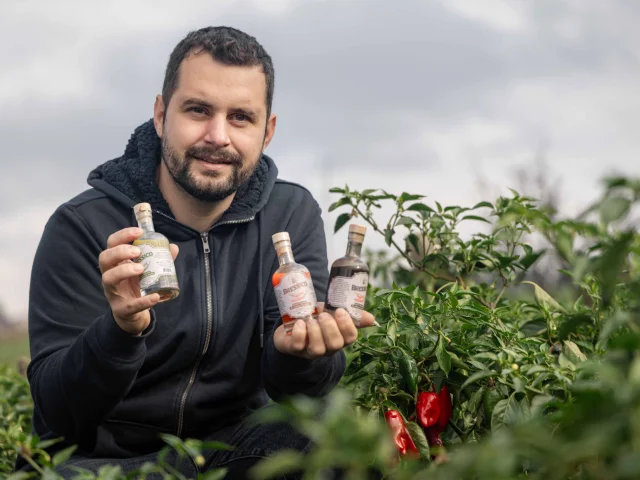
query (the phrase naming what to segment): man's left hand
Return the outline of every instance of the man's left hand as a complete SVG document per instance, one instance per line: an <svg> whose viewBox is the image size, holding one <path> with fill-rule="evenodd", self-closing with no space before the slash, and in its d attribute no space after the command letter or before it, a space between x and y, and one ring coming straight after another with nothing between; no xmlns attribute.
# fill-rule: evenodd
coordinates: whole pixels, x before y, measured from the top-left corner
<svg viewBox="0 0 640 480"><path fill-rule="evenodd" d="M358 336L358 329L374 325L374 316L370 313L363 310L358 328L349 314L343 309L339 309L333 314L324 311L324 303L318 303L318 309L320 313L318 317L307 321L301 320L296 321L290 335L287 335L282 325L275 330L273 339L276 349L282 353L288 354L308 359L313 359L333 354L356 341Z"/></svg>

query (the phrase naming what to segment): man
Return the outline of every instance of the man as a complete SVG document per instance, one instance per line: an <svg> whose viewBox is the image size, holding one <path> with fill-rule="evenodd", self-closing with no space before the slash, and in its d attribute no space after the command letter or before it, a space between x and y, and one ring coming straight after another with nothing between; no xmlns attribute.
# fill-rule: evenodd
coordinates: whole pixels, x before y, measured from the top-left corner
<svg viewBox="0 0 640 480"><path fill-rule="evenodd" d="M57 449L71 444L79 447L69 464L96 471L103 464L120 464L126 473L152 460L163 445L159 433L226 442L236 448L232 452L208 451L204 470L224 465L232 478L242 478L259 459L285 447L306 451L310 442L287 426L251 426L251 413L291 393L322 397L336 385L345 369L344 347L356 341L357 331L347 312L322 313L315 322L297 321L290 336L285 335L270 279L278 264L270 235L284 230L290 233L296 261L309 268L319 300L324 300L328 271L324 233L319 206L305 188L277 179L277 166L263 152L273 138L277 117L271 113L275 73L269 56L254 38L233 28L219 27L194 31L178 44L169 59L161 97L157 96L152 120L135 129L122 157L105 163L89 173L90 189L58 208L47 224L33 264L30 298L29 326L32 360L27 370L35 406L34 429L43 439L65 437ZM155 229L169 237L182 293L173 301L160 303L156 294L140 298L135 259L141 252L130 243L142 234L135 226L132 206L143 201L153 205ZM365 313L361 326L371 326L374 317ZM189 462L184 473L195 477L196 466Z"/></svg>

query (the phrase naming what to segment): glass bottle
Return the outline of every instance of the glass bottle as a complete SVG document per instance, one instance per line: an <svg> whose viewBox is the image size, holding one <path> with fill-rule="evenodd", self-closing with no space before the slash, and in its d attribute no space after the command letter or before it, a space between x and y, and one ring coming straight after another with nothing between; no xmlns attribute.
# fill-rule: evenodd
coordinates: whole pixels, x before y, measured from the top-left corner
<svg viewBox="0 0 640 480"><path fill-rule="evenodd" d="M293 256L289 232L280 232L271 236L279 261L279 267L271 278L286 334L290 334L296 320L301 319L308 320L314 316L318 315L316 294L309 270L303 265L296 263Z"/></svg>
<svg viewBox="0 0 640 480"><path fill-rule="evenodd" d="M132 243L143 252L134 262L144 265L144 272L139 276L141 297L156 293L160 294L160 302L168 301L177 297L180 291L175 266L167 237L155 231L152 218L152 210L149 203L140 203L134 206L134 210L138 225L145 233Z"/></svg>
<svg viewBox="0 0 640 480"><path fill-rule="evenodd" d="M327 299L325 303L325 311L333 313L339 308L345 309L353 319L355 324L359 326L365 303L369 277L369 268L365 261L360 257L366 231L366 227L352 223L349 227L348 242L345 256L337 259L332 264L329 277L327 293Z"/></svg>

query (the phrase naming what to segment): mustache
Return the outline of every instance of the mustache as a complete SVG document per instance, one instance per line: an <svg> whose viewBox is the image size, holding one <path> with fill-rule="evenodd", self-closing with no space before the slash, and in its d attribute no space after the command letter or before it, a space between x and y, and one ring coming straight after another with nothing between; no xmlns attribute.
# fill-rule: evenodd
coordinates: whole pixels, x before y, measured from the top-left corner
<svg viewBox="0 0 640 480"><path fill-rule="evenodd" d="M190 147L185 153L185 157L190 158L197 158L206 161L214 162L215 161L238 165L242 165L242 157L235 153L224 150L217 150L204 147Z"/></svg>

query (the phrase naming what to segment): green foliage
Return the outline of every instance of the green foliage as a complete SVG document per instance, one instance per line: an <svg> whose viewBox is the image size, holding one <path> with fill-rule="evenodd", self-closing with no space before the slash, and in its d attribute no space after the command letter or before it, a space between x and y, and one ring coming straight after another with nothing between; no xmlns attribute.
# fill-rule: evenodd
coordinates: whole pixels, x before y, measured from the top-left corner
<svg viewBox="0 0 640 480"><path fill-rule="evenodd" d="M55 473L55 468L64 465L76 449L76 445L55 453L52 457L46 450L63 439L57 439L42 441L31 430L31 420L33 407L27 380L23 376L6 366L0 366L0 447L0 478L7 478L11 480L21 480L35 478L58 479L62 477ZM202 466L204 462L203 451L215 449L228 449L232 447L216 442L207 442L191 439L183 440L170 435L162 435L163 439L167 445L159 453L157 462L153 463L149 462L137 470L125 475L119 466L104 466L96 473L75 467L69 467L78 473L73 478L85 480L123 480L131 478L144 479L151 475L158 474L166 478L187 479L176 470L176 465L167 461L167 456L171 450L177 451L178 464L188 461ZM35 468L31 473L13 473L18 454ZM208 480L223 479L227 469L213 469L203 474L198 475L197 479Z"/></svg>
<svg viewBox="0 0 640 480"><path fill-rule="evenodd" d="M342 416L348 419L351 410L368 412L384 424L383 415L388 409L400 410L417 445L422 442L423 432L415 429L417 393L424 391L438 391L445 383L453 395L454 413L442 436L447 452L437 456L423 455L419 462L400 461L398 468L389 472L377 465L387 478L572 478L636 478L640 472L640 278L640 237L628 218L640 199L640 182L623 179L611 179L602 198L577 218L555 221L532 200L517 193L468 208L425 204L422 196L405 193L397 196L384 191L333 189L342 196L331 209L349 208L348 218L359 216L396 251L395 261L389 252L372 253L372 272L393 281L390 289L371 288L368 304L381 327L368 329L350 351L348 368L341 386L351 393L354 405L344 405ZM560 300L528 278L529 270L548 253L561 258L561 272L569 285L572 298ZM463 238L458 231L461 222L484 222L486 230ZM393 202L396 210L387 221L379 221L373 213L385 202ZM550 251L534 250L527 239L536 234L546 239ZM390 265L399 258L405 265L390 275ZM349 221L341 216L336 231ZM321 455L324 447L319 444L315 453Z"/></svg>
<svg viewBox="0 0 640 480"><path fill-rule="evenodd" d="M13 470L19 447L31 429L32 403L28 384L25 378L7 367L0 365L0 446L0 476L10 474Z"/></svg>
<svg viewBox="0 0 640 480"><path fill-rule="evenodd" d="M354 480L370 478L371 471L387 471L393 463L394 447L386 432L386 427L377 421L377 417L368 412L353 409L350 394L343 390L338 390L328 398L327 404L304 397L293 398L282 403L279 408L268 409L262 419L264 423L289 421L300 431L312 439L316 447L312 452L306 455L292 451L282 451L259 463L252 472L252 479L270 479L292 472L305 471L305 479L313 480L332 477L330 468L339 469L346 473L346 477Z"/></svg>

